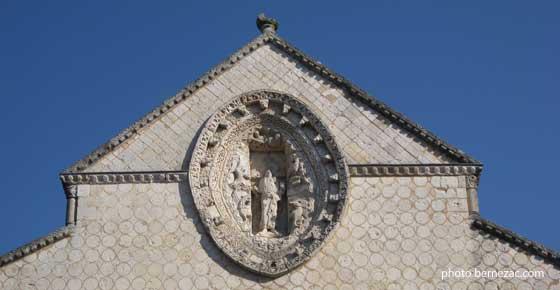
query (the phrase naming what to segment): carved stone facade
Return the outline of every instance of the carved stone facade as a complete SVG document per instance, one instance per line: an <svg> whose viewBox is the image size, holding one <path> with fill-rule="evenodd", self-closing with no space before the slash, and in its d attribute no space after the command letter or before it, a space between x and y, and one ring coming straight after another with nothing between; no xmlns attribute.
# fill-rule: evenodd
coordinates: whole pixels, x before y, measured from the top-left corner
<svg viewBox="0 0 560 290"><path fill-rule="evenodd" d="M189 169L189 183L199 212L208 231L218 246L231 258L249 270L271 276L278 276L308 260L321 246L339 221L345 205L348 186L348 170L342 154L328 129L320 121L302 102L287 94L270 91L257 91L244 94L232 100L209 119L202 131L195 146Z"/></svg>
<svg viewBox="0 0 560 290"><path fill-rule="evenodd" d="M263 33L228 59L104 145L60 174L67 201L67 226L0 257L0 289L119 289L353 289L376 290L413 289L428 290L469 289L560 289L560 254L479 217L477 196L482 164L440 139L306 55L275 34L279 22L260 16L256 23ZM442 273L449 270L475 270L488 271L537 271L545 274L540 278L442 279Z"/></svg>

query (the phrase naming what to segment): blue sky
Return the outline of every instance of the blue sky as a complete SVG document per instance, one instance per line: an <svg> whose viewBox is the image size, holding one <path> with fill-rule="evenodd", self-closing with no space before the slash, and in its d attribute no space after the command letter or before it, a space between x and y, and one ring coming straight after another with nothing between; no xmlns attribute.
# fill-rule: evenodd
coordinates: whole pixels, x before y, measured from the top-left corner
<svg viewBox="0 0 560 290"><path fill-rule="evenodd" d="M558 171L560 140L559 93L560 60L559 19L560 2L553 1L191 1L22 1L2 0L0 4L0 98L2 102L0 156L1 191L0 216L0 254L48 233L64 224L65 199L58 177L59 172L94 149L256 36L255 17L262 10L281 21L278 34L364 89L485 164L479 192L481 215L556 250L560 250L557 212L560 199Z"/></svg>

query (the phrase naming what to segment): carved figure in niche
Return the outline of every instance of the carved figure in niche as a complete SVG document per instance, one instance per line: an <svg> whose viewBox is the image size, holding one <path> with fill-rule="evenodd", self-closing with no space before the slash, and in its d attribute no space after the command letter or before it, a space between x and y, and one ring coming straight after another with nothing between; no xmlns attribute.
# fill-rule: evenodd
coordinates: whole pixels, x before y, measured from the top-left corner
<svg viewBox="0 0 560 290"><path fill-rule="evenodd" d="M248 140L256 147L261 147L258 149L265 150L264 147L268 147L270 149L282 147L283 140L282 135L278 132L269 128L256 127L249 135Z"/></svg>
<svg viewBox="0 0 560 290"><path fill-rule="evenodd" d="M329 130L311 109L294 97L284 93L267 91L257 91L242 94L226 104L208 120L202 130L192 153L189 169L189 186L202 223L217 246L226 256L251 271L271 277L277 277L292 270L308 260L324 243L340 220L348 198L348 169L343 155ZM267 196L264 203L260 196ZM261 223L263 212L266 217Z"/></svg>
<svg viewBox="0 0 560 290"><path fill-rule="evenodd" d="M290 165L288 174L289 174L287 190L289 215L289 232L298 234L302 232L310 221L311 216L314 209L313 184L310 178L308 176L304 164L294 151L290 156ZM295 149L292 145L290 149Z"/></svg>
<svg viewBox="0 0 560 290"><path fill-rule="evenodd" d="M302 234L309 224L313 215L315 203L313 179L308 175L302 152L294 143L292 139L286 138L276 130L265 127L258 127L246 133L249 134L235 147L229 168L228 184L230 191L232 205L236 208L241 224L242 231L268 238L277 238L288 235L297 234Z"/></svg>
<svg viewBox="0 0 560 290"><path fill-rule="evenodd" d="M249 171L249 163L248 154L249 150L246 144L241 143L237 148L232 159L230 174L228 179L228 183L232 193L232 199L243 221L243 228L245 231L249 230L252 217L251 206L251 193L250 195L251 185Z"/></svg>
<svg viewBox="0 0 560 290"><path fill-rule="evenodd" d="M278 236L276 229L276 220L278 212L278 203L281 199L281 195L280 189L277 183L277 179L273 177L271 171L267 170L264 176L259 182L258 187L258 191L261 195L261 226L260 224L261 231L258 235L269 236Z"/></svg>

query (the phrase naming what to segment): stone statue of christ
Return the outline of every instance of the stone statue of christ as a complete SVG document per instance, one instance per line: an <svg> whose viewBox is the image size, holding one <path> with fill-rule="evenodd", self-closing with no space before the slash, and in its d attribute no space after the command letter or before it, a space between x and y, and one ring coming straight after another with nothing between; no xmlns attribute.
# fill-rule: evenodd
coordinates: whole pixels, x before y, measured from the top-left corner
<svg viewBox="0 0 560 290"><path fill-rule="evenodd" d="M267 170L264 177L260 180L258 185L258 189L261 195L261 207L262 211L261 222L260 228L261 230L260 234L267 235L276 235L276 229L275 231L278 206L278 202L281 198L276 178L272 176L271 170Z"/></svg>

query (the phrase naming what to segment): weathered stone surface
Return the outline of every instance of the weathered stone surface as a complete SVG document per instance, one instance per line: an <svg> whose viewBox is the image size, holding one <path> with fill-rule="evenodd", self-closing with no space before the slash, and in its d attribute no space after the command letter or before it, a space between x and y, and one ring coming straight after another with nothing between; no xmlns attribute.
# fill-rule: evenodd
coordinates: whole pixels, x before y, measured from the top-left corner
<svg viewBox="0 0 560 290"><path fill-rule="evenodd" d="M47 248L0 268L0 290L19 289L368 289L559 289L560 270L548 262L470 228L467 211L448 211L447 200L459 198L455 193L465 188L465 177L415 177L352 178L351 190L346 214L333 236L318 253L305 264L278 278L269 278L243 270L221 252L206 233L197 212L188 186L184 183L97 185L79 185L80 204L79 221L71 238L62 240ZM545 277L541 279L455 279L441 280L441 272L449 269L475 269L515 270L522 269L544 271ZM435 209L431 205L441 200L444 207Z"/></svg>
<svg viewBox="0 0 560 290"><path fill-rule="evenodd" d="M205 232L186 184L153 184L79 185L80 203L83 208L73 236L39 252L0 268L0 289L260 289L478 289L491 289L495 287L506 289L559 289L560 270L539 258L470 228L465 211L448 211L446 200L458 198L455 193L465 188L464 177L389 178L353 178L347 212L331 240L306 264L279 278L271 279L241 269L220 251ZM485 270L527 269L544 271L545 277L541 279L457 279L441 280L441 271L449 269L474 269ZM430 206L443 199L443 208Z"/></svg>
<svg viewBox="0 0 560 290"><path fill-rule="evenodd" d="M258 23L264 33L231 58L60 175L68 201L67 221L69 226L0 257L0 289L342 289L392 290L397 289L445 290L450 289L560 289L560 255L479 217L477 195L479 177L482 166L470 157L436 137L377 100L369 99L355 86L274 35L277 22L260 16ZM536 278L441 278L449 271L540 271L544 276Z"/></svg>
<svg viewBox="0 0 560 290"><path fill-rule="evenodd" d="M160 119L149 125L92 166L86 170L90 172L104 171L176 170L188 168L188 153L202 124L219 108L239 94L255 90L276 90L288 93L306 104L317 113L322 122L329 127L336 138L349 163L378 163L385 164L408 163L445 163L450 162L443 155L433 150L359 101L351 98L343 91L327 80L311 71L290 56L270 44L266 44L258 48L240 60L232 67L215 78L165 114Z"/></svg>
<svg viewBox="0 0 560 290"><path fill-rule="evenodd" d="M281 275L308 260L323 244L340 220L346 201L348 186L348 170L343 156L330 132L307 106L287 94L269 91L254 91L239 96L216 112L206 123L197 141L189 166L189 184L205 227L217 245L230 257L244 267L258 273L271 276Z"/></svg>

